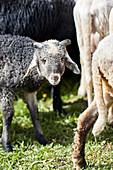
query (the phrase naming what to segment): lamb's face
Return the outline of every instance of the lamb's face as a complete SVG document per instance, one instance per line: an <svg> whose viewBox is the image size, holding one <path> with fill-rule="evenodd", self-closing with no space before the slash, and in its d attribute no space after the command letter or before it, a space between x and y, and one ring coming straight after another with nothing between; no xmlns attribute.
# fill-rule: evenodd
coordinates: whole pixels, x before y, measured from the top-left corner
<svg viewBox="0 0 113 170"><path fill-rule="evenodd" d="M72 69L77 73L79 72L79 70L77 66L70 58L68 54L66 49L66 45L70 43L70 41L69 40L65 40L61 42L60 42L56 40L49 40L42 43L35 43L35 46L37 46L37 49L35 50L34 57L31 64L28 69L27 74L29 73L32 68L37 67L37 70L40 75L44 77L53 85L57 85L60 81L63 74L65 70L65 65L66 65Z"/></svg>
<svg viewBox="0 0 113 170"><path fill-rule="evenodd" d="M65 70L65 58L67 51L66 52L66 47L62 45L60 45L58 41L52 40L51 41L47 41L41 49L40 52L38 50L38 54L36 50L35 54L37 59L38 58L37 62L38 66L38 69L42 76L43 76L53 85L57 85L60 81L61 77L63 74Z"/></svg>

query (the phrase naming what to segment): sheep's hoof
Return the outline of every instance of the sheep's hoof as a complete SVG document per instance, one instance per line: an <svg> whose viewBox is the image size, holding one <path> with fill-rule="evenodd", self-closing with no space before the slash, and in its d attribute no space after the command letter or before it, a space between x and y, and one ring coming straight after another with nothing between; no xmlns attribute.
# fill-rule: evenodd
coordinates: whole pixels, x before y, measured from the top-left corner
<svg viewBox="0 0 113 170"><path fill-rule="evenodd" d="M113 115L109 115L108 113L108 123L113 129Z"/></svg>
<svg viewBox="0 0 113 170"><path fill-rule="evenodd" d="M108 123L113 129L113 122L108 122Z"/></svg>
<svg viewBox="0 0 113 170"><path fill-rule="evenodd" d="M87 93L85 88L80 87L78 90L78 96L81 97L85 97Z"/></svg>
<svg viewBox="0 0 113 170"><path fill-rule="evenodd" d="M11 146L11 144L5 144L5 142L1 141L2 146L4 151L7 152L13 152L13 150Z"/></svg>
<svg viewBox="0 0 113 170"><path fill-rule="evenodd" d="M94 136L96 136L100 134L104 129L106 124L106 120L104 119L100 119L102 118L98 119L97 119L96 123L94 125L92 132Z"/></svg>

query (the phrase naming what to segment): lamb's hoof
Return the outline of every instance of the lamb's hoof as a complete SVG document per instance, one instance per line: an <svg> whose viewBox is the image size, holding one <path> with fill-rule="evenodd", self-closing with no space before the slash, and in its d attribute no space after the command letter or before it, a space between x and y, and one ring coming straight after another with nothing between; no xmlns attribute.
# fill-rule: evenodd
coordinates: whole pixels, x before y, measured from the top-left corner
<svg viewBox="0 0 113 170"><path fill-rule="evenodd" d="M65 109L63 109L62 107L58 109L54 109L55 112L59 112L58 113L60 117L62 113L65 115L67 115L67 111L66 113Z"/></svg>
<svg viewBox="0 0 113 170"><path fill-rule="evenodd" d="M80 87L78 90L78 96L81 97L85 97L87 93L86 90L86 89Z"/></svg>
<svg viewBox="0 0 113 170"><path fill-rule="evenodd" d="M62 106L61 102L56 101L55 103L54 101L53 108L56 113L57 111L60 116L63 112L64 115L67 115L66 111L62 108Z"/></svg>
<svg viewBox="0 0 113 170"><path fill-rule="evenodd" d="M13 152L13 150L11 146L11 144L5 144L2 140L1 142L2 146L4 151L7 152Z"/></svg>
<svg viewBox="0 0 113 170"><path fill-rule="evenodd" d="M92 132L94 136L98 136L104 129L106 124L106 120L104 119L97 119L96 123L94 125Z"/></svg>
<svg viewBox="0 0 113 170"><path fill-rule="evenodd" d="M45 140L45 139L43 135L39 135L41 136L35 137L40 144L45 146L45 145L49 143Z"/></svg>

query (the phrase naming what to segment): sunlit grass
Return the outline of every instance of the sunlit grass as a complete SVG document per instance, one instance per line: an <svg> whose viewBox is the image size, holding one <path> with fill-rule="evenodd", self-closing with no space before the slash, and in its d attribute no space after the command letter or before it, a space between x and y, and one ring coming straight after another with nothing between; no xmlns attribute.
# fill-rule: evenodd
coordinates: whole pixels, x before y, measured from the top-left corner
<svg viewBox="0 0 113 170"><path fill-rule="evenodd" d="M66 116L62 114L59 117L58 113L53 112L52 105L52 100L48 94L48 96L45 102L40 95L38 102L40 123L45 137L49 143L47 146L43 146L38 143L34 138L33 126L32 123L29 111L28 110L26 104L24 104L22 100L15 101L15 112L12 123L11 130L11 140L13 149L13 153L8 153L3 151L1 144L0 147L0 170L14 170L12 169L21 170L27 170L25 169L32 170L53 170L51 169L64 170L73 169L72 157L73 151L73 140L74 134L73 129L77 127L77 119L82 112L87 106L87 101L76 96L78 84L73 84L71 79L67 84L66 81L62 87L62 94L63 106L67 113ZM89 133L86 144L86 151L85 149L86 156L86 160L88 164L85 170L113 170L113 131L110 126L106 125L104 132L95 140L91 132ZM2 131L2 115L0 112L0 138ZM40 92L43 93L43 90ZM44 92L46 91L44 88Z"/></svg>

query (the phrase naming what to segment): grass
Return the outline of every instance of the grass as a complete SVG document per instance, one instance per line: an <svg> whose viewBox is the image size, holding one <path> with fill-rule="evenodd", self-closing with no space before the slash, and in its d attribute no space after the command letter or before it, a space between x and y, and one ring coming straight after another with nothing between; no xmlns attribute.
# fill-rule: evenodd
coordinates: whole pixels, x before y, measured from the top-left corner
<svg viewBox="0 0 113 170"><path fill-rule="evenodd" d="M52 107L52 100L50 97L49 92L45 86L40 92L38 96L39 101L38 101L40 120L41 126L43 130L45 138L51 143L46 146L41 146L34 138L33 126L31 120L29 112L26 106L21 99L15 102L15 114L12 122L11 131L11 137L12 145L14 152L10 153L4 152L0 144L0 170L27 170L25 169L32 170L36 169L41 170L53 170L51 169L60 170L69 170L73 169L72 157L73 151L73 140L74 134L73 129L77 127L77 119L82 112L87 106L87 102L86 99L82 99L75 95L77 94L78 82L76 84L76 79L72 80L73 79L68 80L68 84L64 79L63 81L62 90L62 94L63 106L67 112L67 116L63 115L63 114L59 117L58 113L53 112ZM113 129L109 126L107 124L105 129L97 139L94 138L91 132L89 133L86 144L86 158L87 164L86 170L113 170ZM0 138L2 133L2 115L0 112ZM46 101L43 100L41 96L42 96L43 92L46 92L48 96Z"/></svg>

